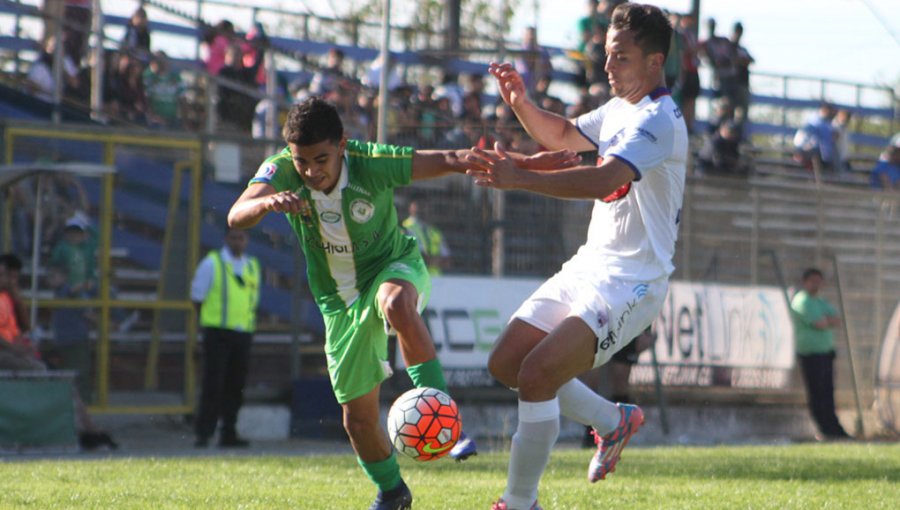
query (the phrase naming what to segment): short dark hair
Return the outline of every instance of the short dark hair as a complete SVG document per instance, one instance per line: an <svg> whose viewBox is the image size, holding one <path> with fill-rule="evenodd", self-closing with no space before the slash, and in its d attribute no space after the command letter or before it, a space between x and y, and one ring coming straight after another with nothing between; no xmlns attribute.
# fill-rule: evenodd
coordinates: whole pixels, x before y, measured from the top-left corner
<svg viewBox="0 0 900 510"><path fill-rule="evenodd" d="M802 275L802 281L806 281L813 276L818 276L824 278L823 272L820 269L813 267L805 269Z"/></svg>
<svg viewBox="0 0 900 510"><path fill-rule="evenodd" d="M646 56L653 53L662 53L664 57L668 54L673 29L668 19L661 9L652 5L632 3L628 2L617 6L612 14L610 28L618 30L628 30L634 32L635 42L642 50Z"/></svg>
<svg viewBox="0 0 900 510"><path fill-rule="evenodd" d="M342 139L344 132L342 122L335 106L331 103L318 96L312 96L291 108L283 128L282 135L286 142L302 146L314 145L327 140L337 144Z"/></svg>
<svg viewBox="0 0 900 510"><path fill-rule="evenodd" d="M21 271L23 264L21 259L16 255L12 253L6 253L1 255L0 256L0 265L11 271Z"/></svg>

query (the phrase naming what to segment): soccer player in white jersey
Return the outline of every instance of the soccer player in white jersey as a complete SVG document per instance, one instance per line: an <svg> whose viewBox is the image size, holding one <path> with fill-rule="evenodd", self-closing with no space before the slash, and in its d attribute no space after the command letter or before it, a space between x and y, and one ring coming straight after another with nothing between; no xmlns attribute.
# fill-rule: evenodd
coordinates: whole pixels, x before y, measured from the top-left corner
<svg viewBox="0 0 900 510"><path fill-rule="evenodd" d="M637 406L613 403L598 396L574 376L607 362L611 356L644 330L659 312L667 292L683 195L688 139L685 124L665 85L663 69L672 29L666 17L657 7L628 3L615 8L606 42L606 68L614 98L599 109L569 120L538 108L527 97L521 76L508 64L491 64L489 71L496 77L501 95L536 142L550 149L597 150L601 159L597 166L540 172L518 170L498 146L495 154L477 153L479 169L468 171L477 184L500 189L520 189L566 199L593 199L595 204L586 242L555 276L542 285L517 311L498 340L489 359L489 369L497 380L519 391L519 423L512 440L507 486L502 498L493 504L493 510L536 509L539 482L559 432L559 414L594 428L598 447L589 467L588 478L592 483L612 472L624 446L643 422L643 413Z"/></svg>

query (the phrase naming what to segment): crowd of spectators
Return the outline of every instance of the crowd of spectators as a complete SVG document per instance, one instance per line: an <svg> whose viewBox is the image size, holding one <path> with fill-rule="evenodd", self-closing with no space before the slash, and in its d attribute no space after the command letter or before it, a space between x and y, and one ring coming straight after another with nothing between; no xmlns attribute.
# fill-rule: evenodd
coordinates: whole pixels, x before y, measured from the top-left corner
<svg viewBox="0 0 900 510"><path fill-rule="evenodd" d="M427 77L416 83L407 83L394 68L387 80L391 91L389 110L392 142L444 147L503 139L512 145L528 146L525 136L515 136L517 121L508 109L497 105L485 94L482 75L460 76L447 72L430 84ZM117 51L105 53L104 102L106 113L114 119L151 127L199 129L206 125L195 111L202 108L189 98L179 72L173 70L166 53L153 50L146 10L138 7L129 20ZM259 101L266 82L263 54L269 43L262 26L256 23L245 36L237 33L232 23L224 20L204 31L200 53L208 76L218 84L215 104L216 124L220 131L261 135L273 101ZM515 51L515 66L526 80L529 91L541 106L567 116L590 110L608 99L609 87L605 71L605 36L611 12L622 0L590 0L587 14L577 22L582 37L574 59L579 66L578 100L569 105L550 93L554 68L548 51L540 44L535 27L526 27L520 48ZM347 63L340 49L332 48L318 66L311 57L305 59L314 71L311 80L278 80L279 97L294 101L312 94L326 96L339 106L354 136L373 139L378 106L377 94L382 66L378 58L360 72L357 63ZM750 55L735 42L716 37L700 43L693 31L694 18L671 15L676 29L666 71L674 95L680 102L689 126L693 129L694 103L699 93L697 70L702 54L715 61L722 96L745 109L737 108L739 124L746 108L725 75L738 75L739 55ZM86 61L85 35L68 24L62 33L67 47L64 96L87 103L90 92L90 65ZM52 68L54 38L50 37L28 76L36 93L46 100L52 96L54 87Z"/></svg>
<svg viewBox="0 0 900 510"><path fill-rule="evenodd" d="M104 109L114 119L157 128L199 130L214 124L219 132L265 137L271 112L283 116L286 104L317 94L337 104L352 138L375 139L382 63L379 57L367 65L347 60L341 50L334 46L323 57L303 56L306 73L275 72L278 102L264 98L267 78L264 56L270 44L262 26L256 23L243 35L226 19L205 30L201 43L201 57L206 73L198 78L216 83L213 112L206 112L202 92L188 86L163 51L153 49L146 10L139 8L130 17L118 50L105 53ZM674 30L665 67L666 80L692 134L699 172L727 175L745 175L750 171L748 116L750 104L750 69L755 60L742 42L745 27L737 21L728 36L720 35L715 19L706 19L704 38L698 37L697 19L691 14L669 13ZM387 81L390 91L388 109L389 140L393 143L444 148L478 145L487 146L499 139L517 151L534 151L540 148L524 134L512 112L485 90L483 75L427 71L410 82L394 66ZM543 108L570 117L591 110L609 98L609 84L605 69L605 40L612 10L625 0L587 0L585 14L576 20L580 38L571 56L576 67L576 100L568 104L555 95L554 66L534 27L524 29L521 46L513 52L516 67L525 79L531 97ZM794 159L805 168L839 176L849 171L849 112L826 104L798 130L794 140ZM90 94L90 63L85 62L87 38L74 27L87 26L89 6L76 5L64 11L73 21L57 32L63 39L63 90L66 97L87 102ZM50 31L27 77L36 96L51 100L55 86L52 67L57 40ZM703 65L710 70L711 113L703 124L696 123L696 103L701 91L698 71ZM215 122L206 122L206 113L214 114Z"/></svg>

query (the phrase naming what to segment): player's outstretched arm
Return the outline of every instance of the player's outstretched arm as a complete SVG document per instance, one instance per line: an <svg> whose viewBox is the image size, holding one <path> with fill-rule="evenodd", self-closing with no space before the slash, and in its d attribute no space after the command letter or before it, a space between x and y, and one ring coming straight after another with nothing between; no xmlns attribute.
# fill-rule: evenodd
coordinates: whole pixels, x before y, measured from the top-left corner
<svg viewBox="0 0 900 510"><path fill-rule="evenodd" d="M527 98L526 89L520 74L516 71L512 64L506 63L490 63L488 71L496 78L500 94L503 99L511 108L529 135L542 146L552 150L568 149L580 152L595 150L595 146L581 134L575 126L574 121L545 110L541 109Z"/></svg>
<svg viewBox="0 0 900 510"><path fill-rule="evenodd" d="M418 150L414 152L412 166L412 181L435 178L452 173L464 173L472 167L472 163L479 160L472 157L472 150ZM535 170L546 170L570 167L580 162L580 156L572 150L560 150L558 151L545 151L530 156L518 153L506 153L508 157L520 168Z"/></svg>
<svg viewBox="0 0 900 510"><path fill-rule="evenodd" d="M416 150L413 155L412 162L412 175L411 177L413 181L436 178L453 173L465 173L469 166L467 157L469 150Z"/></svg>
<svg viewBox="0 0 900 510"><path fill-rule="evenodd" d="M619 160L614 156L605 158L599 166L576 167L552 171L538 171L519 168L498 143L493 154L479 149L472 149L471 168L467 173L477 185L499 189L518 189L566 199L601 199L608 196L624 185L634 180L636 175L629 165Z"/></svg>
<svg viewBox="0 0 900 510"><path fill-rule="evenodd" d="M273 186L263 183L254 183L249 186L234 203L229 212L227 220L230 227L244 229L254 227L267 213L272 212L300 213L301 199L297 194L291 191L278 192Z"/></svg>

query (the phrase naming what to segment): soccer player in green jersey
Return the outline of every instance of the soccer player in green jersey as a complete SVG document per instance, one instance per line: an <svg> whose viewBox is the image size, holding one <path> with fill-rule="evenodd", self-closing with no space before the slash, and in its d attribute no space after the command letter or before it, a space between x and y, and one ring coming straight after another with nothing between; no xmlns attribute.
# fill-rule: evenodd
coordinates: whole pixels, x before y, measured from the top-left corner
<svg viewBox="0 0 900 510"><path fill-rule="evenodd" d="M340 117L333 105L317 97L312 97L293 107L282 130L288 148L266 159L229 212L228 222L231 227L251 228L270 212L284 213L297 236L306 257L309 285L325 320L327 364L334 392L343 409L344 425L362 468L380 490L371 510L409 509L413 497L400 475L398 463L379 418L379 391L381 382L391 374L387 361L387 335L390 329L397 333L399 349L414 385L448 391L433 343L420 314L431 290L429 276L414 238L402 234L393 202L393 187L408 185L412 181L466 172L470 150L437 151L361 142L346 139ZM515 162L522 167L551 169L574 163L578 156L569 150L528 156L514 155ZM462 437L450 455L460 459L475 453L474 442Z"/></svg>

